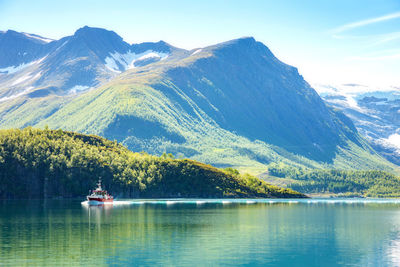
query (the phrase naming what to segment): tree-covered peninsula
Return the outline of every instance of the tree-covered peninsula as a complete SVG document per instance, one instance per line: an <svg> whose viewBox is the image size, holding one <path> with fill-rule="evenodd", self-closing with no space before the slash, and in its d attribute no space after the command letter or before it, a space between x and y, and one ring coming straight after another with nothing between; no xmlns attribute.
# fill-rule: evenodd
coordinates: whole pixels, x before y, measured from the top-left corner
<svg viewBox="0 0 400 267"><path fill-rule="evenodd" d="M28 128L21 129L0 130L0 198L43 198L66 197L80 197L86 195L90 189L94 188L99 176L107 189L116 197L305 197L301 193L271 185L252 176L246 174L242 175L231 169L223 170L188 159L174 159L172 155L153 156L146 153L134 153L118 143L96 136L58 130Z"/></svg>

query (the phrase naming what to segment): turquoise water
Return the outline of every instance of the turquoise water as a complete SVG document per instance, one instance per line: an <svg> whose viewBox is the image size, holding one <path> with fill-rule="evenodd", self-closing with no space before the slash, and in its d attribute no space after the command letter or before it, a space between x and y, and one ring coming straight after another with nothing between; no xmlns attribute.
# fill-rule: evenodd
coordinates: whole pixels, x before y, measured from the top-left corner
<svg viewBox="0 0 400 267"><path fill-rule="evenodd" d="M0 266L75 266L79 265L86 266L124 266L129 265L152 266L237 266L400 266L400 200L353 200L343 199L323 200L298 200L133 200L116 201L115 205L90 207L79 201L38 201L27 203L23 201L0 201Z"/></svg>

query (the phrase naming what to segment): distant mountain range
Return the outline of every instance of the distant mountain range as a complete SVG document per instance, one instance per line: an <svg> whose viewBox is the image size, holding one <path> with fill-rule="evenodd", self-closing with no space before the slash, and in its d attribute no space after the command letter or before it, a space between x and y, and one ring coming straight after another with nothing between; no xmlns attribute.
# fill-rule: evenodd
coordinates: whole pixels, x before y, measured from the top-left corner
<svg viewBox="0 0 400 267"><path fill-rule="evenodd" d="M393 87L379 88L355 84L346 84L333 86L323 85L319 85L315 86L327 104L343 111L346 115L352 119L359 132L369 141L373 148L387 159L400 166L400 88Z"/></svg>
<svg viewBox="0 0 400 267"><path fill-rule="evenodd" d="M0 33L0 128L31 126L57 128L102 136L119 141L134 151L145 151L156 154L171 153L178 157L188 157L221 167L231 166L254 173L264 172L268 163L280 161L295 166L394 170L398 168L380 156L358 132L351 120L341 112L327 106L317 93L299 74L297 69L278 60L265 45L251 38L242 38L199 49L187 50L176 48L162 41L155 43L128 44L114 32L86 26L76 31L74 35L57 40L50 40L36 35L9 31Z"/></svg>

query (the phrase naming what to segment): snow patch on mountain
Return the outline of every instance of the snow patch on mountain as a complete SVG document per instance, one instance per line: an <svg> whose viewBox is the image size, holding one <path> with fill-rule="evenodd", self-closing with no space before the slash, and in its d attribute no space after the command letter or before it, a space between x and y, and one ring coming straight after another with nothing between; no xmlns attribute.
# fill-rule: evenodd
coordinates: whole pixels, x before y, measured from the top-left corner
<svg viewBox="0 0 400 267"><path fill-rule="evenodd" d="M388 138L381 138L379 139L379 143L385 147L391 148L395 148L397 153L400 153L400 135L396 133L395 134L391 134Z"/></svg>
<svg viewBox="0 0 400 267"><path fill-rule="evenodd" d="M11 85L12 86L14 86L32 78L32 77L31 73L27 73L29 74L26 74L14 81Z"/></svg>
<svg viewBox="0 0 400 267"><path fill-rule="evenodd" d="M348 95L346 94L355 95L364 94L368 93L383 92L399 91L400 90L393 86L372 86L356 84L334 84L330 85L320 84L312 84L312 86L319 94L323 96L328 95Z"/></svg>
<svg viewBox="0 0 400 267"><path fill-rule="evenodd" d="M105 60L105 67L111 71L115 72L120 73L119 68L114 58L112 57L107 57Z"/></svg>
<svg viewBox="0 0 400 267"><path fill-rule="evenodd" d="M35 88L33 86L29 86L31 87L28 87L22 91L19 92L13 95L0 98L0 102L2 102L17 98L18 97L26 94L31 91L31 90Z"/></svg>
<svg viewBox="0 0 400 267"><path fill-rule="evenodd" d="M55 51L56 52L66 45L68 42L68 40L66 41L58 47Z"/></svg>
<svg viewBox="0 0 400 267"><path fill-rule="evenodd" d="M32 61L28 63L23 63L17 66L10 66L5 68L1 68L0 71L0 73L7 74L12 74L20 71L25 69L30 66L36 64L40 64L47 56L44 57L35 61Z"/></svg>
<svg viewBox="0 0 400 267"><path fill-rule="evenodd" d="M400 88L393 86L379 87L354 84L345 84L341 85L314 85L314 87L326 103L338 109L341 109L348 117L352 119L360 134L367 138L378 152L382 152L382 155L396 164L400 164L400 118L398 114L400 113Z"/></svg>
<svg viewBox="0 0 400 267"><path fill-rule="evenodd" d="M78 93L86 90L89 89L89 86L81 85L76 85L68 90L70 94L76 94Z"/></svg>
<svg viewBox="0 0 400 267"><path fill-rule="evenodd" d="M328 101L331 103L333 103L338 104L342 106L347 106L345 107L351 108L363 113L367 113L367 111L360 107L357 102L356 97L356 95L352 94L335 94L332 96L342 96L342 98L333 99L335 98L333 98Z"/></svg>
<svg viewBox="0 0 400 267"><path fill-rule="evenodd" d="M111 56L105 58L105 64L106 68L114 72L119 72L124 71L135 67L135 62L138 61L151 58L159 58L159 60L163 60L168 57L168 53L159 52L151 50L148 50L142 53L137 54L129 50L127 53L123 54L116 52L108 54Z"/></svg>
<svg viewBox="0 0 400 267"><path fill-rule="evenodd" d="M353 108L360 111L364 111L363 110L358 104L353 95L346 95L345 98L346 96L346 101L349 107Z"/></svg>
<svg viewBox="0 0 400 267"><path fill-rule="evenodd" d="M20 71L31 65L33 63L23 63L17 66L10 66L5 68L1 68L0 71L0 73L11 74L15 73L16 72Z"/></svg>
<svg viewBox="0 0 400 267"><path fill-rule="evenodd" d="M145 51L145 54L137 59L136 61L142 60L150 58L162 58L160 54L158 53L152 52L146 53Z"/></svg>
<svg viewBox="0 0 400 267"><path fill-rule="evenodd" d="M194 51L191 55L194 55L201 52L202 50L203 49L198 49Z"/></svg>
<svg viewBox="0 0 400 267"><path fill-rule="evenodd" d="M26 33L21 33L28 37L42 41L46 43L48 43L54 41L53 39L42 37L38 35Z"/></svg>
<svg viewBox="0 0 400 267"><path fill-rule="evenodd" d="M398 134L394 134L390 135L387 139L387 141L391 144L395 146L399 149L400 149L400 135Z"/></svg>
<svg viewBox="0 0 400 267"><path fill-rule="evenodd" d="M41 76L41 72L39 72L33 76L32 73L28 73L20 77L14 81L11 85L12 86L16 86L14 85L20 84L27 81L32 81L36 80Z"/></svg>
<svg viewBox="0 0 400 267"><path fill-rule="evenodd" d="M357 84L339 84L331 85L317 84L313 84L312 87L317 91L320 96L324 98L327 102L340 104L356 110L363 113L369 113L369 111L362 107L358 104L358 100L363 97L368 96L372 96L378 94L390 96L393 96L393 92L396 88L391 86L381 87L369 86ZM335 99L334 96L341 96L342 98ZM400 91L399 96L400 98Z"/></svg>

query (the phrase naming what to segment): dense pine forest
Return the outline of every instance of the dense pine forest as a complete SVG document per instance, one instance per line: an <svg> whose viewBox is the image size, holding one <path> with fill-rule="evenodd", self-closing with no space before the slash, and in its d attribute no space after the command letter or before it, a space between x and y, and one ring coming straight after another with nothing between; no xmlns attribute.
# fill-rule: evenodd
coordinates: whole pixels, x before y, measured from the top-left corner
<svg viewBox="0 0 400 267"><path fill-rule="evenodd" d="M94 188L100 176L106 189L116 197L288 197L303 197L305 196L290 189L278 188L247 174L243 175L232 169L221 170L202 163L186 159L176 159L170 154L164 154L160 157L155 156L144 153L134 153L116 142L107 140L101 137L57 130L46 129L42 130L28 127L22 130L14 129L0 131L0 198L35 198L80 197L85 196L89 190Z"/></svg>
<svg viewBox="0 0 400 267"><path fill-rule="evenodd" d="M375 170L368 170L364 171L356 170L341 170L294 168L282 163L273 163L269 165L268 171L269 175L276 177L284 178L288 187L304 193L332 193L346 196L380 197L400 197L400 178L388 172Z"/></svg>

